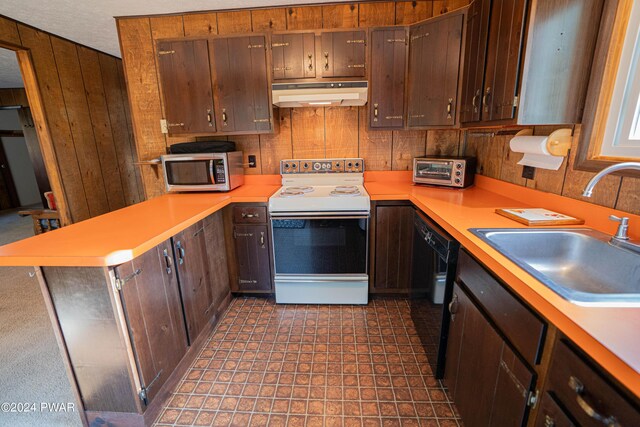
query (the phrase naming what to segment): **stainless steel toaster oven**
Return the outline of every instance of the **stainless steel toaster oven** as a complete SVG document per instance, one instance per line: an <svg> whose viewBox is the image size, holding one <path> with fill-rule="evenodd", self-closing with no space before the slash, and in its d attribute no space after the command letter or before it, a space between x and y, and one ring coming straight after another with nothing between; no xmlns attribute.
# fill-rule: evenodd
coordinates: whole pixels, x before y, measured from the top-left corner
<svg viewBox="0 0 640 427"><path fill-rule="evenodd" d="M432 157L422 157L414 159L413 168L413 182L420 184L427 184L461 188L467 187L473 184L476 165L476 157L446 157L434 156Z"/></svg>
<svg viewBox="0 0 640 427"><path fill-rule="evenodd" d="M243 184L244 180L243 154L240 150L235 152L215 153L174 154L161 156L162 165L167 192L206 191L229 191Z"/></svg>

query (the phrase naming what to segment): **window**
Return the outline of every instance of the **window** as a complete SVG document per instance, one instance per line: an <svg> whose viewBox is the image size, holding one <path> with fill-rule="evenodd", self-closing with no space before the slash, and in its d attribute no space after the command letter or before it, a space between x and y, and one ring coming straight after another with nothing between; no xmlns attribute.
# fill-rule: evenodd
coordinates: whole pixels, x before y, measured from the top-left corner
<svg viewBox="0 0 640 427"><path fill-rule="evenodd" d="M598 158L605 160L636 159L640 158L640 2L634 1L630 14L624 37L620 59L616 74L603 137Z"/></svg>

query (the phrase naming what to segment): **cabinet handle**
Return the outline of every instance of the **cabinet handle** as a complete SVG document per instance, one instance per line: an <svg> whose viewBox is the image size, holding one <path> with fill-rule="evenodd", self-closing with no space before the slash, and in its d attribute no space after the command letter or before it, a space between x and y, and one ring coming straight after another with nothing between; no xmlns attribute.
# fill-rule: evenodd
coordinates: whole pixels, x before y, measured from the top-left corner
<svg viewBox="0 0 640 427"><path fill-rule="evenodd" d="M544 424L545 427L555 427L555 420L551 417L549 415L545 415Z"/></svg>
<svg viewBox="0 0 640 427"><path fill-rule="evenodd" d="M313 63L312 58L313 60L313 56L310 52L307 56L309 61L308 66L309 71L312 71L313 69Z"/></svg>
<svg viewBox="0 0 640 427"><path fill-rule="evenodd" d="M167 127L183 127L184 125L185 124L181 122L179 123L169 123L168 122Z"/></svg>
<svg viewBox="0 0 640 427"><path fill-rule="evenodd" d="M485 93L485 94L482 99L482 102L484 109L485 112L489 112L489 108L488 103L491 101L489 101L491 98L491 88L489 87L487 87Z"/></svg>
<svg viewBox="0 0 640 427"><path fill-rule="evenodd" d="M449 311L453 320L455 314L457 313L458 309L458 298L457 294L453 293L452 299L448 306Z"/></svg>
<svg viewBox="0 0 640 427"><path fill-rule="evenodd" d="M374 117L373 121L376 122L378 121L378 105L376 102L374 105Z"/></svg>
<svg viewBox="0 0 640 427"><path fill-rule="evenodd" d="M416 115L410 115L410 118L423 118L426 116L423 114L420 114Z"/></svg>
<svg viewBox="0 0 640 427"><path fill-rule="evenodd" d="M590 417L608 427L621 427L614 416L604 416L598 413L584 398L584 385L579 379L574 376L569 376L568 386L576 393L576 401L582 410Z"/></svg>
<svg viewBox="0 0 640 427"><path fill-rule="evenodd" d="M449 97L446 111L447 113L447 119L451 119L452 117L452 107L453 99Z"/></svg>
<svg viewBox="0 0 640 427"><path fill-rule="evenodd" d="M481 93L480 90L481 89L478 89L472 99L472 104L473 110L474 112L478 112L478 107L476 103L478 98L479 98Z"/></svg>
<svg viewBox="0 0 640 427"><path fill-rule="evenodd" d="M263 249L265 246L265 239L264 232L261 232L260 235L260 244Z"/></svg>
<svg viewBox="0 0 640 427"><path fill-rule="evenodd" d="M224 107L222 111L222 116L223 126L227 126L228 125L227 121L227 117L226 110Z"/></svg>
<svg viewBox="0 0 640 427"><path fill-rule="evenodd" d="M348 65L347 64L347 68L365 68L365 64L358 64L350 65L352 64Z"/></svg>
<svg viewBox="0 0 640 427"><path fill-rule="evenodd" d="M324 52L325 64L324 66L325 70L329 70L329 54L328 52Z"/></svg>
<svg viewBox="0 0 640 427"><path fill-rule="evenodd" d="M290 71L291 69L291 67L275 67L274 66L273 71Z"/></svg>
<svg viewBox="0 0 640 427"><path fill-rule="evenodd" d="M209 126L213 126L212 119L211 109L207 109L207 119Z"/></svg>
<svg viewBox="0 0 640 427"><path fill-rule="evenodd" d="M264 119L254 119L253 122L256 123L269 123L270 121L270 119L268 118Z"/></svg>
<svg viewBox="0 0 640 427"><path fill-rule="evenodd" d="M255 213L256 214L247 213L243 213L241 214L242 218L259 218L259 214Z"/></svg>
<svg viewBox="0 0 640 427"><path fill-rule="evenodd" d="M178 251L179 263L180 265L184 264L185 252L185 250L181 243L181 241L177 241L179 242L176 242L176 248Z"/></svg>
<svg viewBox="0 0 640 427"><path fill-rule="evenodd" d="M163 251L163 255L165 259L166 268L166 272L167 274L171 274L172 272L172 263L171 258L168 253L168 250L165 248Z"/></svg>

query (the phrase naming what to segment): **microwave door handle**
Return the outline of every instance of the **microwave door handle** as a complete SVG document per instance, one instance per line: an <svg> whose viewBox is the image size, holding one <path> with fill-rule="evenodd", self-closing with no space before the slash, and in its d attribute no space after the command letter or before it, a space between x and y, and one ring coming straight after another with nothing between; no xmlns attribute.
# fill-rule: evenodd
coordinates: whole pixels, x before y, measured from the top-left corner
<svg viewBox="0 0 640 427"><path fill-rule="evenodd" d="M211 184L216 184L214 173L214 161L212 158L209 162L209 172L210 176Z"/></svg>

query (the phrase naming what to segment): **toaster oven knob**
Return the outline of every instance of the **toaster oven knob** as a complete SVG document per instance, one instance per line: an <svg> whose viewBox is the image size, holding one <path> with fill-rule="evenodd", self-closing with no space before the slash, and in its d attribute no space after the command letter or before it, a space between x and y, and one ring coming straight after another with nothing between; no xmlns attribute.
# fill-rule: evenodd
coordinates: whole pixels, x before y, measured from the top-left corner
<svg viewBox="0 0 640 427"><path fill-rule="evenodd" d="M455 182L456 184L460 184L461 183L461 179L459 178L455 178Z"/></svg>
<svg viewBox="0 0 640 427"><path fill-rule="evenodd" d="M457 169L461 169L462 168L462 164L461 163L457 163L456 166Z"/></svg>
<svg viewBox="0 0 640 427"><path fill-rule="evenodd" d="M456 176L460 176L461 175L461 171L456 171L455 174Z"/></svg>

